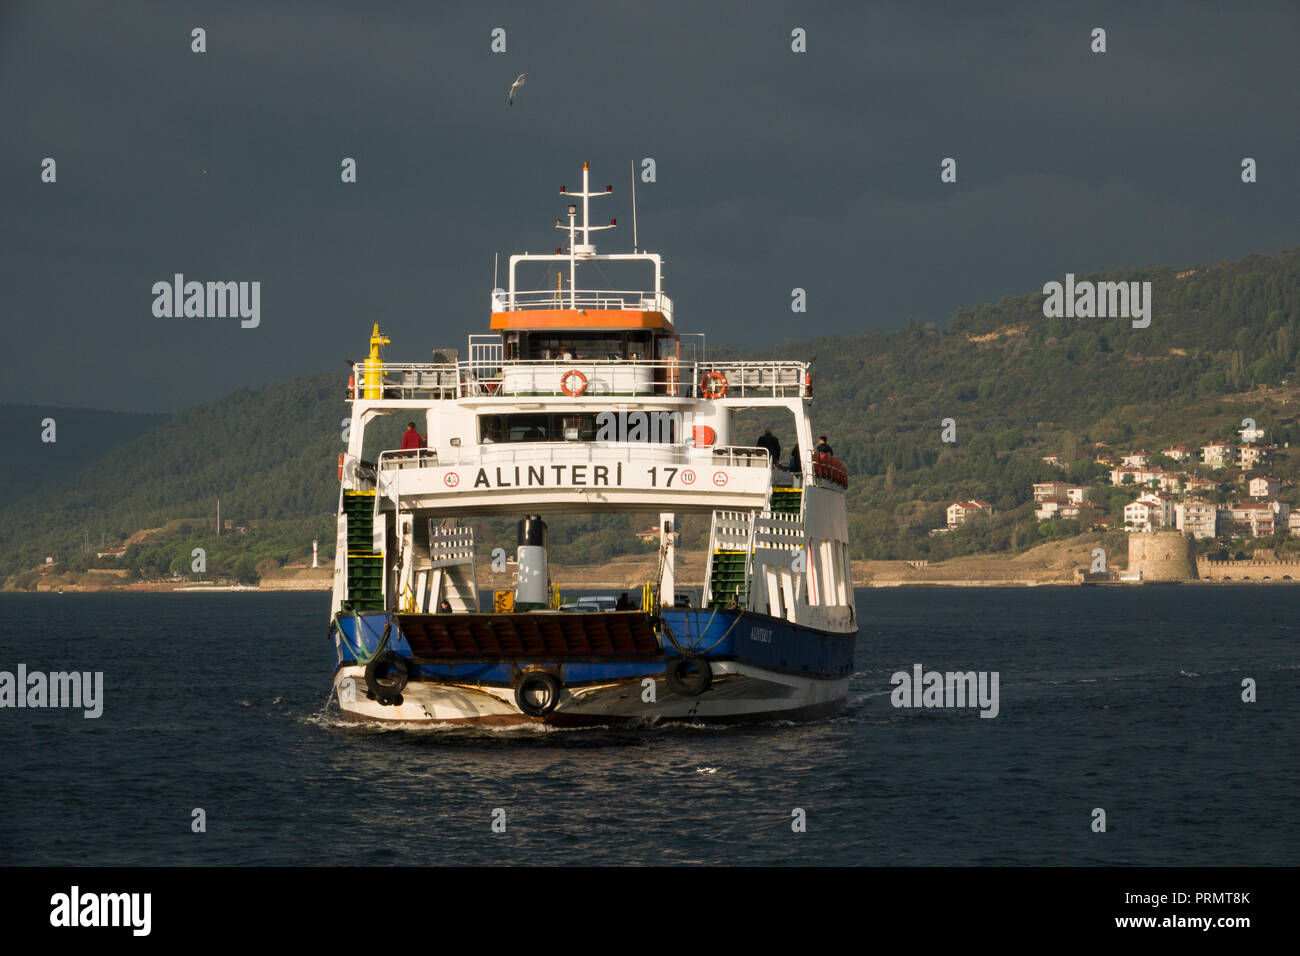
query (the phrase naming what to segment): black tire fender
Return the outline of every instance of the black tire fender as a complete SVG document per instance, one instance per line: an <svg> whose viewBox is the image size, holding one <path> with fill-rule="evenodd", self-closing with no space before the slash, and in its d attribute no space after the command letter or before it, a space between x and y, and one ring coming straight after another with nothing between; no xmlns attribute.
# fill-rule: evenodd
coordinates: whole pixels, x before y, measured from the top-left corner
<svg viewBox="0 0 1300 956"><path fill-rule="evenodd" d="M711 685L712 675L710 665L706 659L699 657L677 657L669 663L665 672L665 681L670 691L680 696L693 697L700 695Z"/></svg>
<svg viewBox="0 0 1300 956"><path fill-rule="evenodd" d="M522 675L515 688L515 701L521 712L531 717L542 717L552 712L559 703L562 686L558 678L546 671L529 671Z"/></svg>
<svg viewBox="0 0 1300 956"><path fill-rule="evenodd" d="M402 703L402 691L407 684L409 675L406 661L393 651L387 651L370 660L366 667L365 678L368 698L378 701L382 705L398 705Z"/></svg>

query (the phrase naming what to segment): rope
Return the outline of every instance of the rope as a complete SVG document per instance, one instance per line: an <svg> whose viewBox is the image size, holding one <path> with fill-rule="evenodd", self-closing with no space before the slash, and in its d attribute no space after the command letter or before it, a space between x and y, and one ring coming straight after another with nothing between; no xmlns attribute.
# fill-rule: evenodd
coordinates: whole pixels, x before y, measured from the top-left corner
<svg viewBox="0 0 1300 956"><path fill-rule="evenodd" d="M382 637L373 654L366 653L361 635L362 631L362 622L359 614L353 608L351 615L355 622L355 629L358 641L354 647L343 629L337 611L333 616L329 632L332 635L335 628L337 628L343 644L352 653L359 664L366 664L373 658L379 656L387 644L392 624L391 617L387 621Z"/></svg>
<svg viewBox="0 0 1300 956"><path fill-rule="evenodd" d="M706 654L725 640L730 634L743 615L738 613L735 617L730 625L720 638L703 651L697 651L699 641L692 647L692 651L701 655ZM702 641L704 634L707 633L707 625L701 634L700 641ZM714 611L715 615L717 610L715 607Z"/></svg>
<svg viewBox="0 0 1300 956"><path fill-rule="evenodd" d="M342 643L358 662L365 662L364 650L353 646L341 625L338 611L333 615L328 633L331 637L337 628ZM355 611L353 613L354 619L356 616ZM358 621L358 634L360 627Z"/></svg>
<svg viewBox="0 0 1300 956"><path fill-rule="evenodd" d="M703 656L723 642L730 634L743 615L737 614L730 625L720 638L702 651L698 649L702 641L717 613L718 609L715 607L698 640L688 648L683 648L676 638L672 629L666 619L660 618L659 622L672 645L683 658L698 656Z"/></svg>
<svg viewBox="0 0 1300 956"><path fill-rule="evenodd" d="M677 640L673 631L666 619L660 617L658 621L672 645L678 652L680 656L687 657L688 653L680 644Z"/></svg>

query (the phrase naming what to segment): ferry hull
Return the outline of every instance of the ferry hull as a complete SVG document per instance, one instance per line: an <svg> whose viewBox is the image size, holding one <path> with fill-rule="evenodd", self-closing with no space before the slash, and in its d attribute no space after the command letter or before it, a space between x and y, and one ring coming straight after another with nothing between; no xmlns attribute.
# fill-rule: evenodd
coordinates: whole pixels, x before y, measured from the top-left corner
<svg viewBox="0 0 1300 956"><path fill-rule="evenodd" d="M625 655L585 655L581 660L549 661L517 657L432 663L412 654L404 637L391 637L388 646L407 663L409 675L398 702L384 703L367 695L366 665L347 652L358 640L373 649L389 619L386 614L343 620L352 626L335 639L338 658L334 679L335 695L344 719L376 723L508 726L534 724L567 727L675 722L731 723L776 720L806 721L832 715L844 707L851 675L854 634L826 634L759 615L733 612L669 611L664 616L673 635L652 658L629 661ZM516 691L522 678L536 670L554 677L559 688L553 709L538 716L522 711ZM679 693L668 679L668 670L682 659L677 647L706 662L712 678L703 692ZM392 619L392 633L397 633L400 614Z"/></svg>

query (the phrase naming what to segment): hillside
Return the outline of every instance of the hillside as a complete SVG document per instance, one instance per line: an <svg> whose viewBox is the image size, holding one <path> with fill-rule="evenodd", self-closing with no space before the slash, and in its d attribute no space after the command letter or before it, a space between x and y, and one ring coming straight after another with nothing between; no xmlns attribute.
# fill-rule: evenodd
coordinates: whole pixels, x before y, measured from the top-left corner
<svg viewBox="0 0 1300 956"><path fill-rule="evenodd" d="M1064 476L1039 458L1060 452L1073 462L1069 478L1084 483L1103 472L1091 463L1094 442L1156 450L1178 442L1193 444L1234 434L1244 416L1253 417L1277 445L1298 440L1296 390L1290 386L1300 347L1300 248L1272 256L1254 256L1209 267L1155 268L1076 277L1098 281L1151 281L1154 306L1149 329L1133 329L1125 319L1046 319L1041 291L959 311L944 331L911 323L905 331L787 343L766 353L775 358L815 357L815 426L828 434L853 475L850 489L853 554L861 559L945 558L981 550L1018 550L1033 543L1042 530L1029 513L1032 483ZM989 531L929 537L928 530L943 525L943 508L955 499L977 497L991 501L1001 514ZM1281 452L1272 472L1283 480L1297 477L1297 457L1288 450ZM955 420L957 442L941 442L941 421Z"/></svg>
<svg viewBox="0 0 1300 956"><path fill-rule="evenodd" d="M1127 319L1047 319L1039 291L959 311L944 331L912 322L901 332L791 342L757 353L712 350L711 357L813 358L816 389L814 420L849 466L853 556L861 560L941 559L983 552L1016 554L1048 538L1074 533L1069 521L1039 526L1030 513L1031 483L1065 475L1039 459L1060 452L1071 462L1068 477L1086 484L1104 471L1092 463L1094 442L1157 450L1174 443L1194 444L1231 435L1249 415L1280 446L1300 440L1300 391L1291 383L1300 349L1300 249L1207 267L1152 268L1076 277L1080 280L1151 281L1154 306L1150 328L1134 330ZM11 575L51 555L88 564L86 550L183 517L211 521L218 496L224 516L253 527L240 543L226 536L215 546L242 549L244 577L263 560L300 557L314 534L331 547L341 420L346 415L342 374L320 374L229 395L215 403L186 410L70 476L53 476L0 511L0 574ZM555 521L552 539L559 561L590 563L646 550L630 533L642 525L634 516L598 516ZM933 537L948 502L970 496L992 501L999 513L991 525ZM182 567L192 531L138 569ZM1270 472L1286 481L1300 475L1300 449L1280 449ZM485 523L481 539L514 546L510 523ZM705 522L693 521L683 535L683 547L701 547ZM957 442L941 442L941 421L955 420ZM765 423L752 414L740 426L740 440ZM786 449L794 436L774 421ZM139 558L148 543L143 541L127 558ZM1295 502L1294 483L1281 496Z"/></svg>
<svg viewBox="0 0 1300 956"><path fill-rule="evenodd" d="M9 502L35 489L66 478L100 458L112 449L166 422L168 415L106 411L102 410L14 404L0 406L0 448L5 449L0 464L0 501ZM54 429L50 435L44 422L53 419ZM51 436L55 441L42 440Z"/></svg>
<svg viewBox="0 0 1300 956"><path fill-rule="evenodd" d="M215 531L215 504L220 497L223 516L243 525L253 520L329 518L337 501L336 457L342 446L339 421L346 416L344 384L337 375L316 374L255 390L242 389L216 402L182 411L151 430L110 450L90 466L30 490L0 512L0 571L10 574L38 563L48 555L64 561L106 545L118 545L138 529L159 527L174 519L207 517Z"/></svg>

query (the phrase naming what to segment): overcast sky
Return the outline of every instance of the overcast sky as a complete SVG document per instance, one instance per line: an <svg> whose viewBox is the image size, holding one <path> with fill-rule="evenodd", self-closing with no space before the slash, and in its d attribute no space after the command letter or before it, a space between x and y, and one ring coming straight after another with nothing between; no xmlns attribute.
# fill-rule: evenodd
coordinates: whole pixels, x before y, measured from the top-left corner
<svg viewBox="0 0 1300 956"><path fill-rule="evenodd" d="M904 326L909 316L944 324L956 308L1032 290L1066 274L1128 266L1201 264L1297 246L1300 199L1300 3L772 3L632 2L552 3L56 1L3 2L0 6L0 266L7 357L0 401L163 412L311 370L347 371L344 358L362 358L373 321L392 337L389 360L418 361L487 327L494 252L551 251L562 241L552 226L587 159L597 188L616 187L592 212L620 226L598 237L602 252L631 249L630 161L654 157L658 181L637 185L640 244L663 254L678 327L735 347ZM261 326L244 330L235 319L154 318L152 285L179 272L196 281L261 281ZM807 289L808 314L790 313L793 287ZM1259 183L1242 184L1239 164L1257 159ZM358 160L358 182L340 182L342 158ZM939 181L944 156L957 159L957 183ZM191 53L192 28L207 30L207 53ZM1107 53L1090 52L1092 28L1106 29ZM506 94L518 72L529 75L514 107ZM43 158L57 160L57 182L40 182ZM791 52L794 28L807 31L807 53ZM490 52L495 27L506 30L506 53Z"/></svg>

